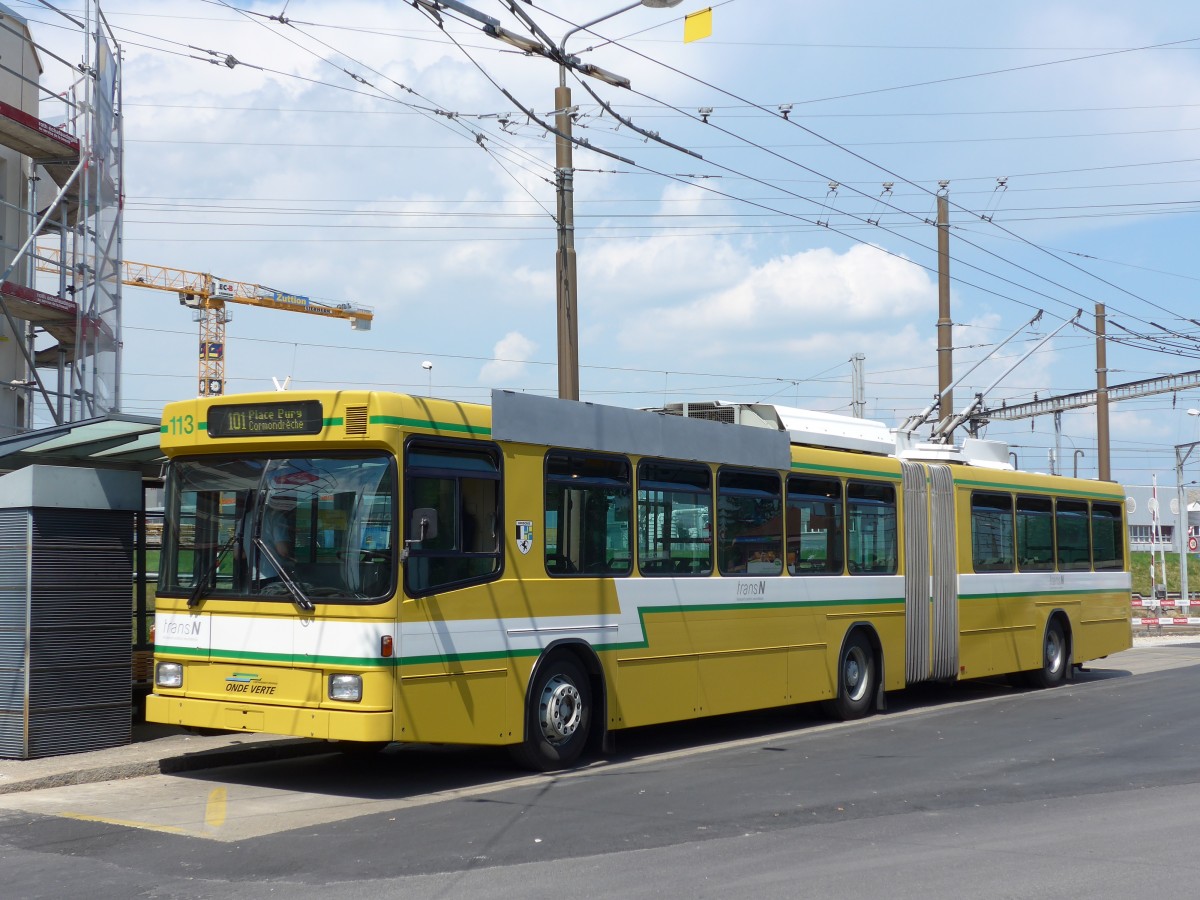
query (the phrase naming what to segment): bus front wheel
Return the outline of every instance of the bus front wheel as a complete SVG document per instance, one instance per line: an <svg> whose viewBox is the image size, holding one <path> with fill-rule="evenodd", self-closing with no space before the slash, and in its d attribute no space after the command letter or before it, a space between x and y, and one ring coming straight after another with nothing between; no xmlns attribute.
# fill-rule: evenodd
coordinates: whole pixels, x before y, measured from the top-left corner
<svg viewBox="0 0 1200 900"><path fill-rule="evenodd" d="M875 657L869 642L861 632L856 632L846 639L839 658L837 696L832 700L827 701L822 705L829 716L843 721L861 718L869 712L876 692L878 675Z"/></svg>
<svg viewBox="0 0 1200 900"><path fill-rule="evenodd" d="M568 767L579 757L587 741L593 709L590 683L582 668L570 658L560 656L548 660L540 667L528 695L524 741L513 748L513 754L519 764L538 771L547 771Z"/></svg>

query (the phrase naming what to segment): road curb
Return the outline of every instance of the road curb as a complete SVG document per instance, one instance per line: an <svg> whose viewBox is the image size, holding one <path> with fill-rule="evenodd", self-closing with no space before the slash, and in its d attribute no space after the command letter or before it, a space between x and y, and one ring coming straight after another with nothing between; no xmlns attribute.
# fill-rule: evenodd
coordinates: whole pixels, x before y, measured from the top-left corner
<svg viewBox="0 0 1200 900"><path fill-rule="evenodd" d="M0 795L163 774L176 774L235 765L277 761L334 752L328 742L303 740L284 740L215 748L161 758L120 762L68 771L61 771L0 784Z"/></svg>

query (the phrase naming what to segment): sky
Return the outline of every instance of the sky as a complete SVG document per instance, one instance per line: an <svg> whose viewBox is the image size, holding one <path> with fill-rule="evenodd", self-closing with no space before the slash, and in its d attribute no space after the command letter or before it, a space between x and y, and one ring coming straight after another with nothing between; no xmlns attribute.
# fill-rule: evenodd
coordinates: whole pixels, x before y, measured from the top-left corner
<svg viewBox="0 0 1200 900"><path fill-rule="evenodd" d="M685 0L674 9L632 8L567 41L577 58L630 79L629 90L570 73L576 137L619 158L577 146L574 156L581 400L632 407L712 400L766 402L849 414L852 355L864 354L866 415L895 426L930 403L937 389L936 194L948 194L955 375L966 372L1015 331L1018 335L954 389L959 409L1080 308L1085 312L987 393L985 407L1095 388L1094 304L1107 306L1109 385L1200 369L1197 243L1200 191L1200 8L1193 3L1041 0L975 4ZM447 10L440 25L426 11L392 0L113 0L102 7L124 56L125 257L375 309L372 331L354 331L342 321L234 305L227 329L227 391L272 390L274 378L296 389L363 386L486 403L493 387L556 395L554 136L537 123L553 114L558 65L489 37L472 18ZM125 289L123 411L149 415L196 390L196 325L171 293ZM1174 483L1175 445L1200 440L1200 389L1121 402L1111 407L1113 477L1133 484ZM48 5L78 16L82 5L7 0L42 46L47 91L64 90L83 46L78 31ZM1056 442L1053 416L992 424L982 436L1009 442L1021 469L1047 471ZM1059 470L1096 477L1096 415L1089 409L1063 414ZM518 7L554 41L621 4L518 0ZM502 0L471 0L471 5L524 37L531 32ZM712 6L712 36L685 44L683 17ZM628 123L618 121L589 95L581 80Z"/></svg>

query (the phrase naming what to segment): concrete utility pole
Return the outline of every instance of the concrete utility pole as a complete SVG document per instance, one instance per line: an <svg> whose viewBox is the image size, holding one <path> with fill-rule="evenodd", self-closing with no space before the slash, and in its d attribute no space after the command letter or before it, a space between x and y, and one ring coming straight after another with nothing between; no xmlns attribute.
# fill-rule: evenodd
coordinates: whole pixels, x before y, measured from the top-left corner
<svg viewBox="0 0 1200 900"><path fill-rule="evenodd" d="M568 30L557 46L559 64L559 85L554 94L556 141L557 252L556 257L557 331L559 398L579 400L578 311L578 287L574 241L573 202L573 184L572 97L567 82L567 67L578 67L578 60L568 57L565 48L567 40L574 34L640 6L652 8L672 8L683 0L635 0L627 5ZM628 88L629 82L594 66L587 66L582 70L593 77Z"/></svg>
<svg viewBox="0 0 1200 900"><path fill-rule="evenodd" d="M576 254L574 246L573 202L573 163L571 91L566 84L566 67L560 65L560 84L554 94L556 127L559 133L556 137L557 250L556 257L557 337L559 398L579 400Z"/></svg>
<svg viewBox="0 0 1200 900"><path fill-rule="evenodd" d="M948 220L948 182L939 182L940 188L937 198L938 289L939 299L939 316L937 325L938 343L938 358L939 394L942 398L939 404L938 420L943 421L954 414L953 392L949 389L953 381L952 332L952 321L950 313L950 294Z"/></svg>
<svg viewBox="0 0 1200 900"><path fill-rule="evenodd" d="M1106 325L1105 308L1103 304L1095 304L1096 364L1097 389L1096 394L1098 480L1111 482L1109 420L1106 355Z"/></svg>
<svg viewBox="0 0 1200 900"><path fill-rule="evenodd" d="M559 84L555 92L556 169L555 176L557 207L556 298L559 398L579 400L578 313L576 258L574 243L573 198L574 184L572 118L574 111L566 74L569 69L618 87L630 88L629 79L568 55L564 47L572 35L640 6L663 9L677 6L683 0L634 0L619 8L568 30L556 45L546 32L516 3L508 4L510 12L520 19L534 36L526 37L503 28L498 20L473 8L460 0L412 0L412 4L430 10L435 16L445 9L451 9L480 23L485 34L516 47L527 55L540 55L556 60L559 65ZM551 128L530 110L518 103L523 112L544 127ZM624 158L599 147L592 150L628 163ZM661 142L657 135L632 126L635 131ZM602 100L601 105L613 112ZM630 124L614 113L624 124Z"/></svg>

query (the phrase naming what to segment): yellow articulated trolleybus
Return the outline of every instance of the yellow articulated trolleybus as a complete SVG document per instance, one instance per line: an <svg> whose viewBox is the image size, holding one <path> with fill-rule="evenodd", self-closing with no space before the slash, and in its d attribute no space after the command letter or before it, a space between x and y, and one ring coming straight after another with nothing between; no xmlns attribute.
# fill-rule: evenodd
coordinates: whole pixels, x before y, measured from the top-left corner
<svg viewBox="0 0 1200 900"><path fill-rule="evenodd" d="M883 706L885 693L919 682L1019 673L1043 687L1069 679L1074 665L1130 647L1130 587L1123 490L1116 484L1014 472L1004 445L968 440L960 447L917 445L897 454L895 435L880 423L773 407L713 405L640 411L500 392L485 406L369 391L252 394L173 403L164 410L161 445L171 459L156 617L155 688L146 710L149 720L195 727L309 736L364 747L398 741L510 746L520 761L541 770L566 766L619 729L820 700L835 717L855 718ZM696 415L736 418L742 425L707 420Z"/></svg>

